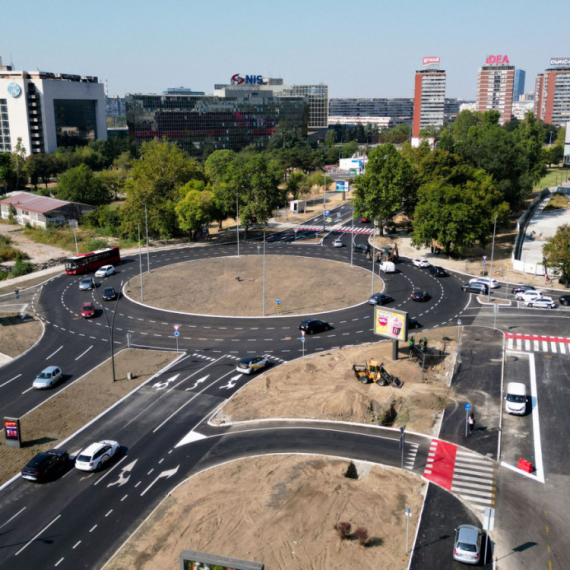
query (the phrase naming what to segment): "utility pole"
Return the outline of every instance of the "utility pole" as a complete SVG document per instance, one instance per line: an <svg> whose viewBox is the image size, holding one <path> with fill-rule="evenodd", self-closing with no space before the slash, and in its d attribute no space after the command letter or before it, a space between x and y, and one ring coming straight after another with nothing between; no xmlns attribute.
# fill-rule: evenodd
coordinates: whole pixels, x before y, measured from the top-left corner
<svg viewBox="0 0 570 570"><path fill-rule="evenodd" d="M147 263L148 273L150 273L150 262L149 245L148 226L147 205L146 203L144 204L145 208L145 216L146 232L146 236L147 256Z"/></svg>
<svg viewBox="0 0 570 570"><path fill-rule="evenodd" d="M327 178L325 173L324 178L323 201L323 232L326 232L326 178Z"/></svg>
<svg viewBox="0 0 570 570"><path fill-rule="evenodd" d="M351 230L352 228L351 237L351 266L353 266L354 243L354 200L351 200L351 209L352 213Z"/></svg>
<svg viewBox="0 0 570 570"><path fill-rule="evenodd" d="M491 261L489 278L488 295L488 302L490 301L491 283L493 267L494 249L495 241L496 227L497 219L497 215L495 215L493 236L492 249Z"/></svg>
<svg viewBox="0 0 570 570"><path fill-rule="evenodd" d="M372 236L372 286L372 290L371 295L375 294L374 293L374 288L375 266L375 225L374 228ZM374 222L375 224L375 219Z"/></svg>
<svg viewBox="0 0 570 570"><path fill-rule="evenodd" d="M120 297L123 285L123 281L121 281L120 288L119 292L117 292L117 297L115 302L115 306L111 323L110 324L107 315L106 308L103 304L98 286L100 284L95 284L95 289L99 298L99 301L103 309L103 313L106 321L109 332L110 340L111 357L112 373L112 379L114 383L116 379L114 357L114 322L116 315L118 306L118 302ZM130 341L129 346L130 348Z"/></svg>
<svg viewBox="0 0 570 570"><path fill-rule="evenodd" d="M140 232L140 222L138 225L138 230L139 252L140 274L141 299L141 303L142 302L144 301L143 282L142 255L141 241Z"/></svg>
<svg viewBox="0 0 570 570"><path fill-rule="evenodd" d="M266 296L266 260L265 253L266 249L265 247L266 243L265 236L265 230L263 230L263 316L265 316L266 312L265 304Z"/></svg>
<svg viewBox="0 0 570 570"><path fill-rule="evenodd" d="M236 192L236 227L237 247L237 254L238 258L240 256L239 247L239 192Z"/></svg>

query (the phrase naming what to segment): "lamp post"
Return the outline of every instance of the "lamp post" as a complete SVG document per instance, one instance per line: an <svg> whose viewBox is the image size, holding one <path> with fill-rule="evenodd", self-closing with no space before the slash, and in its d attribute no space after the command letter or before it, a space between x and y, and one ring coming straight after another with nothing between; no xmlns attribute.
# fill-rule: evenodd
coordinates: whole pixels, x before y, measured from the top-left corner
<svg viewBox="0 0 570 570"><path fill-rule="evenodd" d="M457 363L459 363L461 358L461 338L460 333L461 335L461 327L462 323L461 319L458 319L457 323L458 327L457 340Z"/></svg>
<svg viewBox="0 0 570 570"><path fill-rule="evenodd" d="M492 277L493 264L494 252L495 239L496 231L497 215L496 213L494 220L494 229L493 233L492 252L491 258L490 273L489 277L488 296L488 303L490 300L491 283Z"/></svg>
<svg viewBox="0 0 570 570"><path fill-rule="evenodd" d="M354 200L351 200L351 208L352 212L351 229L352 229L351 236L351 266L353 266L354 243Z"/></svg>
<svg viewBox="0 0 570 570"><path fill-rule="evenodd" d="M142 258L141 238L140 235L140 222L138 225L138 230L139 252L140 274L141 299L141 302L144 302L143 280Z"/></svg>
<svg viewBox="0 0 570 570"><path fill-rule="evenodd" d="M101 297L98 287L103 283L96 283L95 286L100 303L103 308L103 313L106 321L110 339L111 358L112 372L112 379L114 383L116 380L115 372L114 355L114 322L118 307L118 303L122 289L123 285L123 281L121 281L120 288L119 292L117 292L117 296L113 313L113 317L111 323L110 323L104 306Z"/></svg>
<svg viewBox="0 0 570 570"><path fill-rule="evenodd" d="M325 173L324 178L323 201L323 232L326 232L326 179L327 177Z"/></svg>
<svg viewBox="0 0 570 570"><path fill-rule="evenodd" d="M239 192L236 192L236 227L237 247L237 254L238 258L240 256L239 249Z"/></svg>
<svg viewBox="0 0 570 570"><path fill-rule="evenodd" d="M265 316L266 312L265 304L266 298L266 267L265 246L266 242L265 237L265 230L263 230L263 316Z"/></svg>
<svg viewBox="0 0 570 570"><path fill-rule="evenodd" d="M374 295L374 288L375 266L375 228L372 235L372 290L371 295ZM374 220L374 224L375 222L377 220Z"/></svg>
<svg viewBox="0 0 570 570"><path fill-rule="evenodd" d="M144 204L145 208L145 216L146 232L146 236L147 256L147 263L148 273L150 273L150 262L149 245L148 226L147 205L146 203Z"/></svg>

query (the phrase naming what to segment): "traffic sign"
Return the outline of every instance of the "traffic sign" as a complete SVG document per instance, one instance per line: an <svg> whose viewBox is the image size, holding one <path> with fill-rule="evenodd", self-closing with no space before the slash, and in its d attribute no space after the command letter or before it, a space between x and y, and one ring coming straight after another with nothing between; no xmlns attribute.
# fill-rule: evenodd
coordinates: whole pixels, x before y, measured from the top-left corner
<svg viewBox="0 0 570 570"><path fill-rule="evenodd" d="M177 331L175 331L174 334L175 337L177 337L181 334Z"/></svg>
<svg viewBox="0 0 570 570"><path fill-rule="evenodd" d="M181 325L173 325L174 330L177 331L179 330L180 326Z"/></svg>
<svg viewBox="0 0 570 570"><path fill-rule="evenodd" d="M327 217L326 221L329 223L333 222L332 221L332 217L328 216L330 217Z"/></svg>
<svg viewBox="0 0 570 570"><path fill-rule="evenodd" d="M465 411L469 411L471 408L470 403L466 403L465 406Z"/></svg>
<svg viewBox="0 0 570 570"><path fill-rule="evenodd" d="M301 342L304 343L305 342L305 338L303 337L301 337Z"/></svg>
<svg viewBox="0 0 570 570"><path fill-rule="evenodd" d="M407 517L411 517L412 513L411 508L406 507L405 510L405 516Z"/></svg>
<svg viewBox="0 0 570 570"><path fill-rule="evenodd" d="M306 336L305 335L305 331L303 329L301 332L302 337Z"/></svg>
<svg viewBox="0 0 570 570"><path fill-rule="evenodd" d="M281 302L280 299L277 299L276 302L278 306Z"/></svg>
<svg viewBox="0 0 570 570"><path fill-rule="evenodd" d="M326 210L328 211L325 212L326 216L329 216L330 212L331 211Z"/></svg>
<svg viewBox="0 0 570 570"><path fill-rule="evenodd" d="M19 299L19 289L16 289L15 292L16 299Z"/></svg>

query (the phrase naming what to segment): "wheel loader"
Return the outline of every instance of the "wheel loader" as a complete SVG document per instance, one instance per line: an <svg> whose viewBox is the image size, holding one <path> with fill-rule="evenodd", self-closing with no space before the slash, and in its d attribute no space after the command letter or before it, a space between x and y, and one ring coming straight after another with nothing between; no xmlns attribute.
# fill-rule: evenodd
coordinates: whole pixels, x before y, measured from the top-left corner
<svg viewBox="0 0 570 570"><path fill-rule="evenodd" d="M394 376L387 372L383 366L383 364L375 360L369 360L365 365L354 364L352 368L356 377L361 383L366 384L370 382L374 382L381 386L391 385L397 388L402 388L403 383L399 378Z"/></svg>

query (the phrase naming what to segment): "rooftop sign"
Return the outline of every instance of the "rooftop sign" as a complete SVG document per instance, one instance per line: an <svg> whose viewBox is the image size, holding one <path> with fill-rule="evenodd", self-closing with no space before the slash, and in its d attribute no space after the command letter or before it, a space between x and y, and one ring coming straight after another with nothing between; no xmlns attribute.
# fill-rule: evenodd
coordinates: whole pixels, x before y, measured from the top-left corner
<svg viewBox="0 0 570 570"><path fill-rule="evenodd" d="M241 85L245 84L254 85L263 85L263 79L262 75L246 75L244 79L238 72L231 77L231 83L234 85Z"/></svg>
<svg viewBox="0 0 570 570"><path fill-rule="evenodd" d="M509 59L507 55L488 55L486 58L486 64L489 65L509 65L510 63Z"/></svg>
<svg viewBox="0 0 570 570"><path fill-rule="evenodd" d="M550 65L553 66L563 66L565 67L570 66L570 58L551 58L550 61Z"/></svg>
<svg viewBox="0 0 570 570"><path fill-rule="evenodd" d="M429 65L440 64L440 57L432 56L428 56L430 57L423 57L423 65Z"/></svg>

